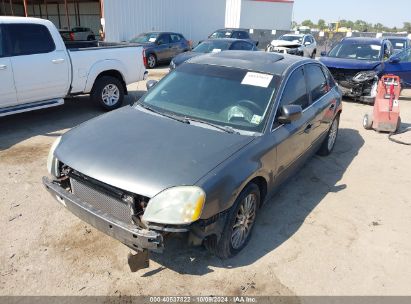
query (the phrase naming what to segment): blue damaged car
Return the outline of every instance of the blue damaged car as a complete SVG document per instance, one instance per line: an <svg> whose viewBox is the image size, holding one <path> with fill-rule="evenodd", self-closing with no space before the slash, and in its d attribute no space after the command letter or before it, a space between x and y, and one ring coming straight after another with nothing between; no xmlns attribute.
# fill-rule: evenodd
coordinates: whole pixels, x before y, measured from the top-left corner
<svg viewBox="0 0 411 304"><path fill-rule="evenodd" d="M340 88L344 96L350 97L356 100L369 103L373 103L375 99L379 77L385 74L395 74L401 77L404 86L411 86L411 74L410 51L406 50L400 53L394 55L394 49L391 42L386 38L378 38L352 37L344 39L330 50L328 54L322 52L320 60L323 64L327 66Z"/></svg>

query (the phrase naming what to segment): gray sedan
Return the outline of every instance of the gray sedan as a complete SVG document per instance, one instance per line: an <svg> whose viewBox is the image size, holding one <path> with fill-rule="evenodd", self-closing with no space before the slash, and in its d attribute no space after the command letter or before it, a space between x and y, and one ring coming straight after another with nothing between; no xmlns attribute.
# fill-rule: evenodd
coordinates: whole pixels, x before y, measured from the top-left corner
<svg viewBox="0 0 411 304"><path fill-rule="evenodd" d="M190 244L203 245L222 259L232 257L245 247L250 238L259 210L281 184L297 170L313 154L327 155L331 153L337 138L340 115L342 109L340 92L327 68L317 61L293 56L259 52L234 51L208 54L190 59L157 83L149 80L147 93L135 104L98 117L66 133L52 147L48 161L49 172L55 177L43 179L46 189L67 209L86 222L139 252L160 251L164 248L163 236L175 233L187 233Z"/></svg>

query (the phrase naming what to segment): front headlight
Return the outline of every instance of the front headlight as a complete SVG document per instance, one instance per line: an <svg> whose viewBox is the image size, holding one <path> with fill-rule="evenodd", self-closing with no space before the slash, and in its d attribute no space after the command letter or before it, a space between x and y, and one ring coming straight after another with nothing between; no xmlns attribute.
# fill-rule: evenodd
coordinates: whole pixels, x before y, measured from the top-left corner
<svg viewBox="0 0 411 304"><path fill-rule="evenodd" d="M178 225L189 224L196 221L200 218L206 198L205 192L200 188L196 186L180 186L176 187L170 188L158 194L150 200L146 208L142 220L148 222L162 224L171 224Z"/></svg>
<svg viewBox="0 0 411 304"><path fill-rule="evenodd" d="M170 67L169 65L170 70L172 70L176 68L176 65L174 61L172 60L170 63Z"/></svg>
<svg viewBox="0 0 411 304"><path fill-rule="evenodd" d="M47 163L47 169L50 174L56 177L60 176L59 175L58 168L58 160L54 155L55 150L59 144L61 140L61 137L58 137L52 145L48 156Z"/></svg>
<svg viewBox="0 0 411 304"><path fill-rule="evenodd" d="M372 70L373 71L365 71L357 73L353 78L353 81L356 82L362 82L369 81L373 79L378 75L377 72Z"/></svg>

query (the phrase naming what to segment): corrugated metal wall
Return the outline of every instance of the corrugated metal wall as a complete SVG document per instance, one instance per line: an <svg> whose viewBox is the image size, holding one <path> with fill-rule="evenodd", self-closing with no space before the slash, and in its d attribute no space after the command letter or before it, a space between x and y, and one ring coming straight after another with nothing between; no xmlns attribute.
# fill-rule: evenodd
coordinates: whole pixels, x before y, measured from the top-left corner
<svg viewBox="0 0 411 304"><path fill-rule="evenodd" d="M239 28L240 26L240 20L242 4L242 0L226 0L226 10L225 23L225 27L230 28Z"/></svg>
<svg viewBox="0 0 411 304"><path fill-rule="evenodd" d="M289 30L291 26L293 7L293 3L291 2L260 1L252 0L243 0L242 3L240 25L240 27L247 28L256 29L279 30Z"/></svg>
<svg viewBox="0 0 411 304"><path fill-rule="evenodd" d="M104 0L104 10L106 41L127 41L139 34L143 32L152 31L173 31L182 33L188 39L196 41L204 39L215 30L225 26L226 8L226 0L119 0Z"/></svg>

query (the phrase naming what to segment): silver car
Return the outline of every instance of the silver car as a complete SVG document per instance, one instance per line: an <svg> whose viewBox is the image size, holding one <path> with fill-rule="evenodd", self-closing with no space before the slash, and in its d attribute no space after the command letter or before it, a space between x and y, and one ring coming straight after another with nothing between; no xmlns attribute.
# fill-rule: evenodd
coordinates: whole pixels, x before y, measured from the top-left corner
<svg viewBox="0 0 411 304"><path fill-rule="evenodd" d="M186 233L190 244L203 245L222 259L231 257L244 248L249 240L259 209L286 180L313 154L327 155L331 153L337 138L340 114L342 109L340 92L326 67L317 61L291 56L261 52L229 51L195 57L175 69L159 82L149 81L147 93L135 104L98 117L66 133L52 146L47 165L53 179L43 178L44 185L54 198L78 217L133 249L140 252L161 251L164 246L164 236L176 233Z"/></svg>

